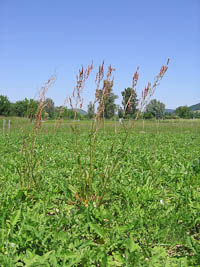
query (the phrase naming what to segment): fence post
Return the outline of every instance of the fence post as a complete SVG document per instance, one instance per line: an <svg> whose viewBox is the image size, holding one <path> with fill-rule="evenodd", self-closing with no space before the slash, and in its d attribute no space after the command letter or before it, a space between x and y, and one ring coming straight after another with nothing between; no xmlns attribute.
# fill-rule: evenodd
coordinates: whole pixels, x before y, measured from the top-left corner
<svg viewBox="0 0 200 267"><path fill-rule="evenodd" d="M6 123L5 119L3 119L3 133L5 133L5 125Z"/></svg>
<svg viewBox="0 0 200 267"><path fill-rule="evenodd" d="M10 120L8 120L8 131L10 134Z"/></svg>

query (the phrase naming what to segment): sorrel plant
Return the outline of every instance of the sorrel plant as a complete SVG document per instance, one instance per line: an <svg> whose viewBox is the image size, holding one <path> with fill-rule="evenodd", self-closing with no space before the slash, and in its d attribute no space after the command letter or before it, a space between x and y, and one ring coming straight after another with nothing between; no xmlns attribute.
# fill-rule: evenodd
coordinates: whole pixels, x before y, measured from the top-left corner
<svg viewBox="0 0 200 267"><path fill-rule="evenodd" d="M20 163L16 168L19 178L21 188L25 187L29 189L34 186L39 186L41 178L43 161L41 157L42 144L41 137L41 131L42 119L44 111L45 105L45 97L48 90L50 86L52 86L55 81L55 75L50 77L46 83L42 86L39 92L39 98L37 110L35 114L31 114L31 121L34 117L34 123L32 131L27 135L23 137L23 141L22 148L20 153L21 155L21 159Z"/></svg>
<svg viewBox="0 0 200 267"><path fill-rule="evenodd" d="M108 159L111 158L114 148L115 141L114 138L106 153L104 164L104 169L97 179L94 173L96 145L98 138L102 138L104 134L104 130L105 118L104 120L105 102L113 88L114 80L112 74L115 69L110 65L105 76L104 71L104 61L102 62L96 75L96 86L95 99L93 105L97 105L96 110L96 114L93 119L92 122L88 137L89 141L89 147L86 153L89 159L89 167L87 167L82 161L80 145L78 141L79 133L76 123L72 124L72 129L74 136L74 155L79 167L76 174L78 178L78 184L77 188L72 188L75 197L78 202L86 206L87 206L89 201L95 201L97 206L100 206L105 196L108 183L114 176L119 164L121 158L126 152L126 141L130 132L130 128L125 120L123 120L123 123L125 135L114 161L110 166ZM77 84L74 89L72 97L69 98L70 106L74 111L74 122L76 118L77 107L82 107L83 101L81 95L85 82L89 76L90 73L93 68L93 64L86 69L82 68L79 72L79 76L77 76ZM168 58L167 64L161 67L159 74L155 77L153 85L149 83L142 92L142 95L140 99L135 121L137 120L139 115L144 109L153 95L161 80L168 69L169 60ZM131 108L130 103L136 92L136 88L139 76L138 72L139 68L137 68L132 81L132 93L130 96L124 109L124 117L125 119L125 112L127 108ZM98 178L100 185L98 188L94 188L94 183ZM102 125L102 132L101 129L101 123Z"/></svg>

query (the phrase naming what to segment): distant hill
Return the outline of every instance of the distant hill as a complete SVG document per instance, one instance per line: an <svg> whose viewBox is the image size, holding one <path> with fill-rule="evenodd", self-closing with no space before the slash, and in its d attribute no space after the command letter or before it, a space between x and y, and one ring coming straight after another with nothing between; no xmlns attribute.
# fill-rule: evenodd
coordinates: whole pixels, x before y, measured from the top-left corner
<svg viewBox="0 0 200 267"><path fill-rule="evenodd" d="M77 113L78 113L84 116L87 115L87 112L81 109L78 109L77 107ZM66 110L70 110L72 109L68 109ZM74 110L75 110L75 109L74 108Z"/></svg>
<svg viewBox="0 0 200 267"><path fill-rule="evenodd" d="M200 103L193 105L189 107L191 111L195 111L200 110Z"/></svg>
<svg viewBox="0 0 200 267"><path fill-rule="evenodd" d="M173 109L165 109L165 112L170 113L174 113L176 111Z"/></svg>
<svg viewBox="0 0 200 267"><path fill-rule="evenodd" d="M84 116L87 115L87 112L81 109L77 109L77 112L82 115Z"/></svg>
<svg viewBox="0 0 200 267"><path fill-rule="evenodd" d="M189 107L191 111L200 111L200 103L190 106ZM174 113L175 111L175 109L165 109L165 112L170 113Z"/></svg>

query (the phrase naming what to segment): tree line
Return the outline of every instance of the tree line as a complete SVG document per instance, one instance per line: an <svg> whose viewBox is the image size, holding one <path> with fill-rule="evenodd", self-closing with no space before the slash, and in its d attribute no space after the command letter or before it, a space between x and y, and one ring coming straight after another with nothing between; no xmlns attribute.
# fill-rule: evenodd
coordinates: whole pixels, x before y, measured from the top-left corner
<svg viewBox="0 0 200 267"><path fill-rule="evenodd" d="M5 116L11 116L26 117L32 119L34 119L34 117L36 113L38 108L39 103L40 102L33 99L29 99L25 98L24 100L20 100L13 103L10 102L7 96L0 95L0 115ZM73 119L74 117L74 111L71 109L63 108L62 106L58 107L55 106L54 101L50 98L46 98L44 105L44 109L43 112L42 117L48 119L54 119L58 118L62 109L62 117L64 118ZM80 119L82 115L78 113L76 118Z"/></svg>
<svg viewBox="0 0 200 267"><path fill-rule="evenodd" d="M107 119L117 118L134 119L138 111L137 107L139 102L136 92L131 88L129 87L124 89L121 93L123 99L122 101L122 105L116 105L115 100L119 97L110 90L109 94L105 101L104 106L104 117ZM176 109L175 112L169 112L171 113L165 111L165 104L153 98L146 107L144 113L139 114L139 118L150 119L154 118L159 119L167 118L165 119L176 118L200 118L200 112L191 111L189 107L185 106L181 106ZM14 103L10 102L7 96L0 95L0 115L7 116L11 116L26 117L32 119L34 119L39 103L39 102L33 99L26 99L17 101ZM46 98L43 113L43 118L50 119L55 119L60 116L67 119L73 119L75 111L73 109L60 106L59 107L55 106L54 101L50 98ZM87 113L81 110L77 110L76 119L90 119L94 117L96 111L93 103L89 102L88 106ZM101 95L101 90L99 90L99 94ZM130 96L132 97L130 102ZM129 102L127 106L128 99Z"/></svg>

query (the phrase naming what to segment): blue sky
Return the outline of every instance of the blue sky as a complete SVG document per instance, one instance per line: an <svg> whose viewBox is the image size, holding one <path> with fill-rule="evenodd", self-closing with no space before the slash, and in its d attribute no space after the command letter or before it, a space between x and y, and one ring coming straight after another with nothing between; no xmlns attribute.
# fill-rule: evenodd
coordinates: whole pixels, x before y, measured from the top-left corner
<svg viewBox="0 0 200 267"><path fill-rule="evenodd" d="M95 86L94 79L98 66L104 58L106 67L110 64L116 68L113 92L119 96L117 103L121 104L121 91L130 86L132 78L137 66L140 66L138 88L138 96L148 81L152 82L154 77L159 71L162 64L166 63L168 56L171 60L168 71L162 81L154 96L158 100L164 102L167 108L175 108L181 105L192 105L200 102L200 0L194 0L142 0L138 1L132 0L103 0L99 1L91 0L0 0L0 94L7 95L12 102L26 98L33 98L39 87L56 71L57 75L56 84L48 91L48 97L52 98L56 105L62 105L66 96L70 96L75 85L77 72L81 65L88 66L93 59L95 68L85 87L83 95L84 99L84 109L87 109L88 102L94 99Z"/></svg>

